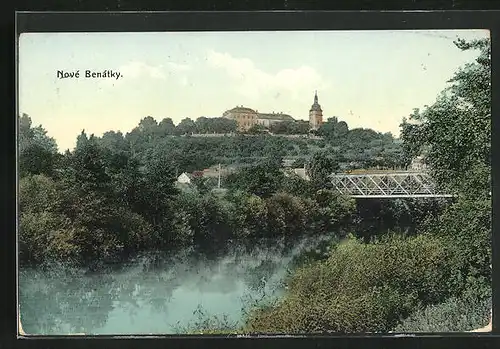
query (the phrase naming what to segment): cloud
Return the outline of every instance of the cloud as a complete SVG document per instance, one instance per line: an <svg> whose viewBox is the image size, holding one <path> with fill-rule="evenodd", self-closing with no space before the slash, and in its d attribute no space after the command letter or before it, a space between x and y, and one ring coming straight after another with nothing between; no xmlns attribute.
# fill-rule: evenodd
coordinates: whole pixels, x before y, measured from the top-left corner
<svg viewBox="0 0 500 349"><path fill-rule="evenodd" d="M116 85L130 79L141 78L150 78L163 80L167 78L167 73L169 74L175 72L184 72L192 69L189 65L172 62L168 62L155 66L149 65L145 63L136 61L133 61L120 66L117 71L121 72L122 78L117 80L113 79L107 79L103 81L107 85Z"/></svg>
<svg viewBox="0 0 500 349"><path fill-rule="evenodd" d="M167 64L166 64L169 69L169 70L176 71L186 71L191 70L191 66L190 66L186 64L181 64L173 62L167 62Z"/></svg>
<svg viewBox="0 0 500 349"><path fill-rule="evenodd" d="M263 95L270 95L277 96L284 93L295 99L304 93L310 93L316 89L321 90L327 89L329 86L322 78L320 74L313 68L308 66L303 66L296 68L283 69L275 73L269 73L257 68L253 61L247 58L236 58L227 53L222 53L214 51L209 51L207 55L208 64L213 68L224 69L229 76L236 82L236 90L241 94L249 98L257 98Z"/></svg>
<svg viewBox="0 0 500 349"><path fill-rule="evenodd" d="M130 62L120 67L119 70L125 79L131 78L135 78L145 76L158 79L165 79L165 75L161 65L159 66L151 66L141 62Z"/></svg>
<svg viewBox="0 0 500 349"><path fill-rule="evenodd" d="M188 85L189 83L188 79L186 78L188 77L183 76L180 80L180 84L184 87Z"/></svg>

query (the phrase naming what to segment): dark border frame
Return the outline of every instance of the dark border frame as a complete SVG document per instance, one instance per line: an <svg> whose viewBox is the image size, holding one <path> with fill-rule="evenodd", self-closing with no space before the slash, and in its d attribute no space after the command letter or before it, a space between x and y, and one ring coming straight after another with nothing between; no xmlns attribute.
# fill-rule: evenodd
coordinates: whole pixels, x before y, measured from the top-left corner
<svg viewBox="0 0 500 349"><path fill-rule="evenodd" d="M201 31L278 30L361 30L450 29L490 29L492 45L492 104L493 116L500 110L500 71L499 67L500 47L500 11L423 11L409 12L387 11L345 11L339 12L325 11L185 12L103 12L16 12L15 52L17 49L17 38L20 33L33 32L74 32ZM167 346L191 348L198 345L213 345L217 347L303 347L308 345L318 347L334 346L355 348L359 346L380 347L394 346L407 348L414 347L459 348L500 347L500 301L500 265L497 261L500 253L500 235L497 220L499 189L495 185L499 173L497 155L494 150L492 156L493 255L493 332L480 334L462 333L458 334L428 333L401 336L375 335L309 336L305 337L283 336L268 336L239 338L223 336L198 337L190 336L143 336L127 337L123 336L75 337L68 336L50 337L39 336L16 339L17 327L17 311L16 234L11 234L15 229L15 200L10 201L7 208L8 216L8 233L4 235L4 249L0 255L5 257L4 266L9 297L0 297L2 323L0 344L9 343L7 347L30 347L39 345L43 347L88 347L100 344L105 348L138 346L151 347ZM14 157L7 175L10 193L14 199L16 193L14 184L16 176ZM497 134L500 127L498 117L492 117L492 133ZM492 137L492 149L500 149L500 138ZM15 155L15 142L8 149ZM15 131L15 124L11 138Z"/></svg>

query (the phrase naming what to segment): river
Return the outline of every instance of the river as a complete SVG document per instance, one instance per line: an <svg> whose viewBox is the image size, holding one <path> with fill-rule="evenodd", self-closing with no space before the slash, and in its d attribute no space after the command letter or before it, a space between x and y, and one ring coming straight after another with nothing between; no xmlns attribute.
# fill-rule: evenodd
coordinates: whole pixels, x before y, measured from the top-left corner
<svg viewBox="0 0 500 349"><path fill-rule="evenodd" d="M305 255L325 255L331 236L305 238L292 244L275 243L249 246L235 245L224 253L210 256L200 253L193 248L171 253L158 253L136 257L128 262L105 271L91 273L59 264L43 269L24 268L19 271L19 299L23 329L27 334L48 335L61 335L73 333L83 333L92 335L135 334L176 334L197 326L200 319L208 317L225 318L230 324L241 324L249 304L258 304L280 297L285 290L283 281Z"/></svg>

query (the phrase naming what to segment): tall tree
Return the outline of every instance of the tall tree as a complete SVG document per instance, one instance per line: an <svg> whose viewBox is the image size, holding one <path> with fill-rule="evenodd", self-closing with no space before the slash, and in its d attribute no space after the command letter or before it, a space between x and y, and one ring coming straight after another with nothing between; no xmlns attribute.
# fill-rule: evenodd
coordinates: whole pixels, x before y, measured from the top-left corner
<svg viewBox="0 0 500 349"><path fill-rule="evenodd" d="M184 118L176 127L175 133L178 135L183 135L195 133L197 131L196 124L192 119L188 118Z"/></svg>
<svg viewBox="0 0 500 349"><path fill-rule="evenodd" d="M113 153L122 153L130 151L130 144L125 139L124 135L119 131L117 132L113 131L109 131L104 133L100 140L101 145L105 148L110 150Z"/></svg>
<svg viewBox="0 0 500 349"><path fill-rule="evenodd" d="M175 210L173 204L173 198L178 192L174 185L176 180L175 171L175 166L172 161L164 157L158 156L151 159L150 163L145 167L142 180L140 183L140 212L155 229L160 229L165 235L171 233L171 226L173 214ZM164 242L168 241L168 237L165 237Z"/></svg>
<svg viewBox="0 0 500 349"><path fill-rule="evenodd" d="M461 40L455 42L456 46L463 51L475 49L479 51L479 55L475 62L467 64L456 73L450 81L451 85L441 93L436 102L422 110L415 110L408 121L404 120L402 125L402 136L407 154L411 156L424 151L426 162L430 165L431 173L440 185L449 190L467 195L471 197L478 196L486 197L490 191L491 171L491 78L490 74L491 58L490 39L482 39L468 42Z"/></svg>
<svg viewBox="0 0 500 349"><path fill-rule="evenodd" d="M319 151L314 154L306 165L306 170L309 177L311 181L316 187L320 188L324 187L328 187L330 182L328 176L334 173L340 169L338 158L336 154L329 154L324 151Z"/></svg>
<svg viewBox="0 0 500 349"><path fill-rule="evenodd" d="M402 136L407 154L414 155L422 152L430 168L430 172L439 185L448 192L458 194L457 198L428 230L443 236L455 250L455 269L459 271L460 278L456 279L457 289L461 287L474 294L488 294L491 286L491 200L489 196L491 188L491 96L491 78L490 74L491 52L489 39L467 41L459 40L454 43L461 50L480 50L477 59L458 70L450 81L451 85L442 92L435 103L421 110L415 110L408 121L402 123Z"/></svg>
<svg viewBox="0 0 500 349"><path fill-rule="evenodd" d="M171 118L163 118L158 125L158 135L160 136L173 135L175 134L175 126Z"/></svg>
<svg viewBox="0 0 500 349"><path fill-rule="evenodd" d="M28 174L45 174L50 176L54 175L54 168L58 159L57 146L55 140L51 137L47 136L47 132L42 126L32 127L32 120L27 114L23 114L19 119L19 167L20 175L24 176Z"/></svg>

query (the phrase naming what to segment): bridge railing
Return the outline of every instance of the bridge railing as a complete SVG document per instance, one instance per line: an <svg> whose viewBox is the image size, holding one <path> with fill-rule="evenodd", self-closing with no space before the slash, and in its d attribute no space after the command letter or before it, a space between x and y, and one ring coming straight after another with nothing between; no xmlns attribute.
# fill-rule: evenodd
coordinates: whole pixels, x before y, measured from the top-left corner
<svg viewBox="0 0 500 349"><path fill-rule="evenodd" d="M342 194L354 197L451 197L452 195L442 193L438 191L432 179L427 173L421 172L393 172L395 173L357 174L333 174L329 176L334 188Z"/></svg>

